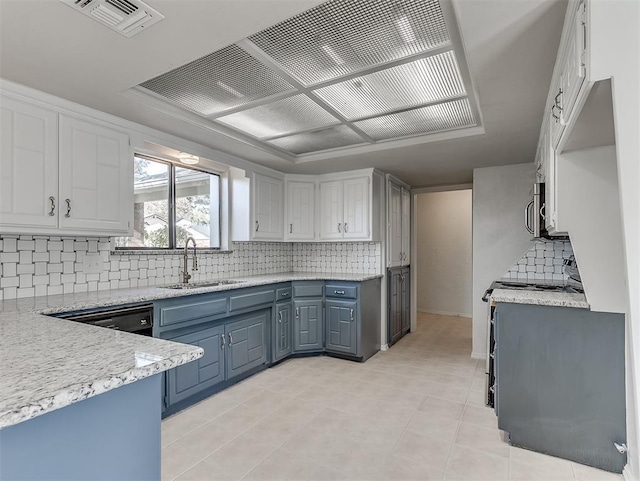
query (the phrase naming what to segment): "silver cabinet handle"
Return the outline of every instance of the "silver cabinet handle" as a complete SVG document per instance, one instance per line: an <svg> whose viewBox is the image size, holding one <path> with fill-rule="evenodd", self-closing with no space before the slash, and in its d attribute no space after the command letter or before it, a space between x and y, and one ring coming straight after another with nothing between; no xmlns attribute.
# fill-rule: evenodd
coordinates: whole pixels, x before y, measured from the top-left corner
<svg viewBox="0 0 640 481"><path fill-rule="evenodd" d="M145 319L140 319L140 324L141 326L145 326L148 325L148 321Z"/></svg>
<svg viewBox="0 0 640 481"><path fill-rule="evenodd" d="M70 199L66 198L65 201L67 205L67 211L65 215L66 218L68 218L70 217L71 209L71 203Z"/></svg>
<svg viewBox="0 0 640 481"><path fill-rule="evenodd" d="M347 223L344 223L344 232L347 233L348 231L348 227Z"/></svg>
<svg viewBox="0 0 640 481"><path fill-rule="evenodd" d="M341 223L338 223L337 228L338 228L338 232L340 233L342 232L341 227Z"/></svg>
<svg viewBox="0 0 640 481"><path fill-rule="evenodd" d="M232 335L233 334L229 333L229 347L231 347L233 342Z"/></svg>
<svg viewBox="0 0 640 481"><path fill-rule="evenodd" d="M224 334L221 334L221 342L222 340L221 349L223 350L225 349L226 339Z"/></svg>
<svg viewBox="0 0 640 481"><path fill-rule="evenodd" d="M259 221L257 220L256 219L255 224L256 224L255 231L258 232L259 230Z"/></svg>
<svg viewBox="0 0 640 481"><path fill-rule="evenodd" d="M534 230L531 226L530 221L531 218L530 211L533 206L534 201L532 199L527 205L524 210L524 220L525 226L527 230L530 234L534 234Z"/></svg>
<svg viewBox="0 0 640 481"><path fill-rule="evenodd" d="M283 318L282 311L279 311L279 318L278 322L281 323L282 323Z"/></svg>
<svg viewBox="0 0 640 481"><path fill-rule="evenodd" d="M290 293L288 292L282 292L281 295L281 297L288 297Z"/></svg>
<svg viewBox="0 0 640 481"><path fill-rule="evenodd" d="M55 207L56 209L55 198L52 196L50 196L49 199L51 205L50 206L50 212L47 214L50 216L54 216L55 214Z"/></svg>
<svg viewBox="0 0 640 481"><path fill-rule="evenodd" d="M299 319L299 308L296 308L296 319Z"/></svg>
<svg viewBox="0 0 640 481"><path fill-rule="evenodd" d="M561 88L560 88L558 93L555 98L555 105L561 113L563 110L562 106L561 108L560 100L561 100L560 98L563 92Z"/></svg>
<svg viewBox="0 0 640 481"><path fill-rule="evenodd" d="M354 321L354 309L350 309L350 321Z"/></svg>
<svg viewBox="0 0 640 481"><path fill-rule="evenodd" d="M292 223L290 223L290 235L292 232Z"/></svg>
<svg viewBox="0 0 640 481"><path fill-rule="evenodd" d="M335 294L344 295L345 293L345 291L343 290L340 291L336 290L334 292Z"/></svg>

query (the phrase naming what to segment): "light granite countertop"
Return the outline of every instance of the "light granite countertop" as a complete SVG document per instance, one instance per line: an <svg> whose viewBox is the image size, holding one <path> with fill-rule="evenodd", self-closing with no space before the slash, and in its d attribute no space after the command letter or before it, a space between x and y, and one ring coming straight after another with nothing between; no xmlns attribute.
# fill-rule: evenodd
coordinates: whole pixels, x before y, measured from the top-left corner
<svg viewBox="0 0 640 481"><path fill-rule="evenodd" d="M202 348L50 317L50 314L133 303L299 280L324 280L365 281L383 276L340 273L287 273L236 278L241 283L179 290L168 289L160 286L79 293L0 301L0 428L7 427L144 378L200 358L204 352Z"/></svg>
<svg viewBox="0 0 640 481"><path fill-rule="evenodd" d="M527 290L504 289L499 288L493 290L490 297L492 301L496 302L524 304L554 306L580 308L588 309L590 307L584 294L580 293Z"/></svg>

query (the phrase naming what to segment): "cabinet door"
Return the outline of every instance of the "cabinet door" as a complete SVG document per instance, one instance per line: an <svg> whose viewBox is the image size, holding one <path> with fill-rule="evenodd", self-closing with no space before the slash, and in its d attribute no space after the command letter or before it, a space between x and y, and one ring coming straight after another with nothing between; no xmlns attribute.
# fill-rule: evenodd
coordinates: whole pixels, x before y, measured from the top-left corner
<svg viewBox="0 0 640 481"><path fill-rule="evenodd" d="M323 347L323 300L298 300L294 301L294 351L300 351L321 350Z"/></svg>
<svg viewBox="0 0 640 481"><path fill-rule="evenodd" d="M82 120L60 115L60 204L59 225L61 229L80 231L95 231L100 233L127 234L133 211L133 160L129 152L129 140L126 134Z"/></svg>
<svg viewBox="0 0 640 481"><path fill-rule="evenodd" d="M388 309L389 313L388 320L388 342L389 346L393 344L402 337L402 290L401 273L399 269L389 270L388 282Z"/></svg>
<svg viewBox="0 0 640 481"><path fill-rule="evenodd" d="M344 201L343 214L343 237L346 239L370 239L370 226L369 203L370 196L369 181L368 177L362 178L350 179L343 181L343 197Z"/></svg>
<svg viewBox="0 0 640 481"><path fill-rule="evenodd" d="M401 207L402 217L401 227L402 233L402 259L401 263L406 266L410 264L410 243L411 239L410 235L411 215L411 197L410 192L406 189L402 187L402 209Z"/></svg>
<svg viewBox="0 0 640 481"><path fill-rule="evenodd" d="M570 31L567 41L567 46L566 55L563 66L562 85L563 108L561 116L562 123L566 125L571 115L577 99L579 91L585 78L585 63L586 22L584 19L584 12L585 4L583 3L576 13L573 27Z"/></svg>
<svg viewBox="0 0 640 481"><path fill-rule="evenodd" d="M315 183L311 182L293 182L287 182L287 212L286 235L288 240L313 240L315 236Z"/></svg>
<svg viewBox="0 0 640 481"><path fill-rule="evenodd" d="M285 303L278 303L276 306L276 316L273 323L274 342L273 343L275 361L282 359L292 353L292 305L290 301Z"/></svg>
<svg viewBox="0 0 640 481"><path fill-rule="evenodd" d="M169 405L176 403L193 395L224 380L225 373L224 350L225 342L223 325L212 328L206 329L178 337L170 340L177 342L196 345L204 349L204 356L196 361L179 366L167 372L167 393Z"/></svg>
<svg viewBox="0 0 640 481"><path fill-rule="evenodd" d="M342 222L343 223L343 181L333 181L331 182L321 182L320 185L320 238L324 240L331 239L341 239L343 236Z"/></svg>
<svg viewBox="0 0 640 481"><path fill-rule="evenodd" d="M0 136L0 223L4 226L27 226L51 228L57 227L60 204L58 196L58 117L57 113L26 103L3 97L1 107Z"/></svg>
<svg viewBox="0 0 640 481"><path fill-rule="evenodd" d="M283 212L284 208L283 195L283 181L254 173L254 181L253 212L254 222L252 238L257 239L262 239L283 240Z"/></svg>
<svg viewBox="0 0 640 481"><path fill-rule="evenodd" d="M388 185L388 267L396 267L402 265L402 190L400 186L391 182Z"/></svg>
<svg viewBox="0 0 640 481"><path fill-rule="evenodd" d="M401 280L401 331L403 335L410 331L410 325L411 321L410 316L410 269L403 269L401 272L400 282Z"/></svg>
<svg viewBox="0 0 640 481"><path fill-rule="evenodd" d="M357 351L357 326L358 320L357 301L341 301L327 300L325 312L326 346L327 350L355 355Z"/></svg>
<svg viewBox="0 0 640 481"><path fill-rule="evenodd" d="M267 362L266 328L270 317L270 309L267 309L245 315L236 321L229 323L225 325L225 332L227 336L227 379L230 379L258 366Z"/></svg>

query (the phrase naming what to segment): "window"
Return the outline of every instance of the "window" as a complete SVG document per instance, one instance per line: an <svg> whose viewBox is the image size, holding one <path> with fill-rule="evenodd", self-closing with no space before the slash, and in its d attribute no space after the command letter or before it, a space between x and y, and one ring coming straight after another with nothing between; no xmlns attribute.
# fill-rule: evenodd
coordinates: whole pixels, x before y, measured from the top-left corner
<svg viewBox="0 0 640 481"><path fill-rule="evenodd" d="M116 239L116 248L124 248L171 249L184 247L187 237L194 237L198 248L220 248L220 179L218 175L172 164L161 160L135 155L134 160L134 224L132 237L121 237Z"/></svg>

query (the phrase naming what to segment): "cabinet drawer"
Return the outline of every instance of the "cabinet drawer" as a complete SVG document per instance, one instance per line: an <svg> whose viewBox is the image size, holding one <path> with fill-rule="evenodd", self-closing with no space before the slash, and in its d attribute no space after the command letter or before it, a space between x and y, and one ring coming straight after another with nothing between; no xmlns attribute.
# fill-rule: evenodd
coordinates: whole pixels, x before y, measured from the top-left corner
<svg viewBox="0 0 640 481"><path fill-rule="evenodd" d="M230 299L230 311L233 311L247 308L275 301L275 290L271 290L267 290L246 294L231 296Z"/></svg>
<svg viewBox="0 0 640 481"><path fill-rule="evenodd" d="M277 301L290 299L292 296L292 287L289 287L285 288L277 289L276 294L276 299Z"/></svg>
<svg viewBox="0 0 640 481"><path fill-rule="evenodd" d="M323 290L324 282L304 282L302 283L297 283L293 284L293 297L318 297L323 295Z"/></svg>
<svg viewBox="0 0 640 481"><path fill-rule="evenodd" d="M186 304L181 304L168 307L162 307L160 310L160 325L163 326L184 322L204 317L221 315L227 313L227 298L222 299L208 300Z"/></svg>
<svg viewBox="0 0 640 481"><path fill-rule="evenodd" d="M353 286L349 286L335 285L329 284L325 286L325 296L335 298L342 298L357 299L357 287Z"/></svg>

